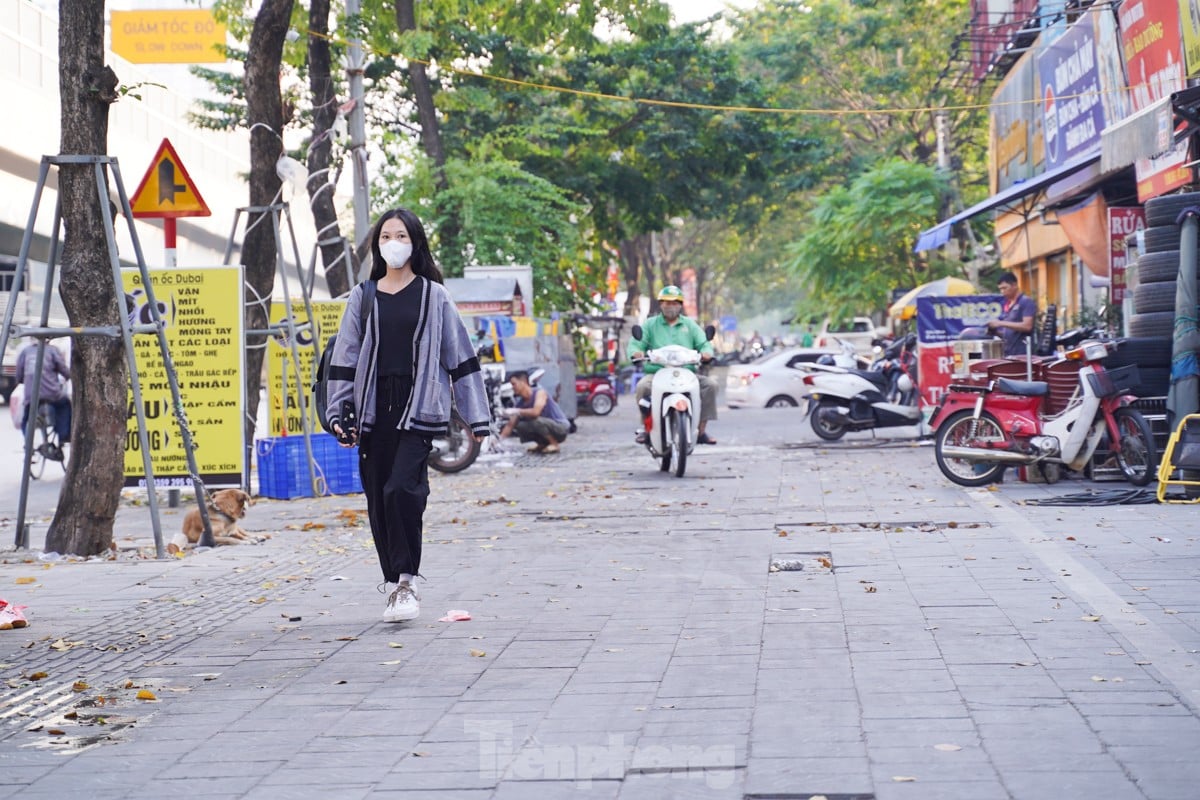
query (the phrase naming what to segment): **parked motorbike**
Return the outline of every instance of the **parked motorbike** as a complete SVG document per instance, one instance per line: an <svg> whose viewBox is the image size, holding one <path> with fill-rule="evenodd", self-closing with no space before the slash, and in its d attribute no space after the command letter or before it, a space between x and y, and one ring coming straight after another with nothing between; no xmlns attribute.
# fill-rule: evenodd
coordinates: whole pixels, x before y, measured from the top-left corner
<svg viewBox="0 0 1200 800"><path fill-rule="evenodd" d="M825 367L838 367L844 369L865 369L870 367L872 362L864 357L860 356L852 343L841 339L835 339L840 349L838 352L820 356L815 363Z"/></svg>
<svg viewBox="0 0 1200 800"><path fill-rule="evenodd" d="M594 415L603 416L609 414L617 403L617 397L609 376L605 373L595 373L590 375L577 376L575 380L575 387L578 407L589 409Z"/></svg>
<svg viewBox="0 0 1200 800"><path fill-rule="evenodd" d="M692 453L698 433L698 419L701 406L700 385L698 375L686 366L701 363L701 353L679 345L670 345L645 351L645 360L662 367L653 374L650 396L640 402L646 426L646 446L652 456L659 460L661 471L672 471L676 477L684 477L688 456ZM642 326L635 325L632 329L633 340L641 340ZM704 330L710 341L716 331L708 325Z"/></svg>
<svg viewBox="0 0 1200 800"><path fill-rule="evenodd" d="M463 471L475 462L485 445L476 440L469 425L454 408L446 436L434 438L428 461L429 467L444 473L455 473ZM499 450L499 433L505 421L505 409L513 406L515 402L511 385L507 380L507 373L504 364L481 362L481 369L491 412L490 430L487 445L490 450ZM479 356L485 356L493 350L490 341L486 340L476 349ZM529 371L530 382L534 386L545 371L540 367Z"/></svg>
<svg viewBox="0 0 1200 800"><path fill-rule="evenodd" d="M1143 487L1154 477L1157 455L1151 428L1143 416L1129 404L1135 399L1125 391L1138 382L1136 366L1106 371L1102 361L1119 343L1088 340L1063 354L1064 358L1081 361L1077 388L1066 409L1052 416L1042 407L1049 390L1048 382L996 379L984 385L952 384L935 410L931 423L936 432L935 453L939 468L948 479L963 486L982 486L999 480L1006 466L1027 466L1039 468L1049 484L1061 478L1062 469L1083 470L1106 435L1117 464L1129 483Z"/></svg>
<svg viewBox="0 0 1200 800"><path fill-rule="evenodd" d="M839 440L848 432L890 427L903 427L923 424L915 378L915 335L910 334L893 342L868 369L825 366L810 372L802 380L810 390L807 413L813 430L820 438L829 441Z"/></svg>

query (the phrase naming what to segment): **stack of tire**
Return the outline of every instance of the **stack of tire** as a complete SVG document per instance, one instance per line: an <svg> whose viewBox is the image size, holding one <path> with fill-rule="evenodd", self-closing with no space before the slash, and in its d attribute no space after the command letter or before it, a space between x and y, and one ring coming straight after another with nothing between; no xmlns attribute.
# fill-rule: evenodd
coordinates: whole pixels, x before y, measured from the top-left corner
<svg viewBox="0 0 1200 800"><path fill-rule="evenodd" d="M1130 333L1135 337L1162 337L1171 340L1174 326L1175 293L1180 264L1180 228L1175 224L1179 214L1187 208L1200 207L1200 192L1157 197L1147 201L1145 207L1147 228L1143 234L1144 254L1137 261L1137 285L1133 293L1133 305L1134 313L1129 322Z"/></svg>
<svg viewBox="0 0 1200 800"><path fill-rule="evenodd" d="M1143 235L1144 254L1137 261L1137 284L1133 294L1134 313L1130 321L1130 332L1136 337L1155 337L1165 340L1167 374L1159 393L1166 395L1169 389L1170 356L1174 331L1176 290L1180 273L1180 227L1175 223L1184 209L1200 208L1200 191L1152 198L1145 205L1147 228ZM1157 373L1156 365L1162 360L1161 356L1151 356L1153 365L1137 362L1142 383L1147 383L1147 372ZM1183 471L1185 480L1197 480L1200 475L1193 471ZM1197 297L1200 297L1200 270L1197 271ZM1196 496L1189 486L1188 497Z"/></svg>

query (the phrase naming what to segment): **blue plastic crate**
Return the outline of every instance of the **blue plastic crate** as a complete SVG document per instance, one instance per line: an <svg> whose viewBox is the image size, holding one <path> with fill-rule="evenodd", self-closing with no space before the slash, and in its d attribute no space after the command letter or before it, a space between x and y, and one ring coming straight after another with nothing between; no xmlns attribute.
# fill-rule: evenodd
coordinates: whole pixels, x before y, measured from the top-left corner
<svg viewBox="0 0 1200 800"><path fill-rule="evenodd" d="M304 437L299 436L269 437L256 440L256 447L260 495L277 499L288 499L314 496ZM311 435L313 457L319 486L323 495L361 493L362 488L358 465L358 448L342 448L332 435L323 432Z"/></svg>

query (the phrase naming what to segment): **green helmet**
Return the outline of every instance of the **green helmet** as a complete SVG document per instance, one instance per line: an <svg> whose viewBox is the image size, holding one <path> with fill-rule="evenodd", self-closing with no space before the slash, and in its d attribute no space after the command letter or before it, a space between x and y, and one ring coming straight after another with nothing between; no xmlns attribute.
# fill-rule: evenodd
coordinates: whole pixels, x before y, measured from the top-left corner
<svg viewBox="0 0 1200 800"><path fill-rule="evenodd" d="M684 299L683 294L680 288L674 285L667 285L660 290L657 296L658 302L669 301L678 302L682 303Z"/></svg>

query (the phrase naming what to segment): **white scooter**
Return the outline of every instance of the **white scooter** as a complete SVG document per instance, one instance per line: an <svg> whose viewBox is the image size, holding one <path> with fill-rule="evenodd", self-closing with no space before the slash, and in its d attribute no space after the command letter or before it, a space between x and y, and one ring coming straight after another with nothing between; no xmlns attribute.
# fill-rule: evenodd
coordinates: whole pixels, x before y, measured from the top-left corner
<svg viewBox="0 0 1200 800"><path fill-rule="evenodd" d="M889 427L920 426L918 435L925 436L930 433L919 406L915 382L912 377L915 369L915 337L909 336L894 343L884 351L879 361L870 370L815 366L815 370L804 376L803 381L810 391L808 413L813 432L826 441L839 441L847 432Z"/></svg>
<svg viewBox="0 0 1200 800"><path fill-rule="evenodd" d="M699 378L687 365L700 364L701 353L679 345L669 345L664 347L645 351L645 360L662 367L652 375L650 396L642 402L641 410L647 421L646 447L654 457L660 460L660 470L674 472L676 477L684 477L688 457L694 448L698 432L698 420L701 401ZM642 328L635 325L632 330L634 340L641 340Z"/></svg>

